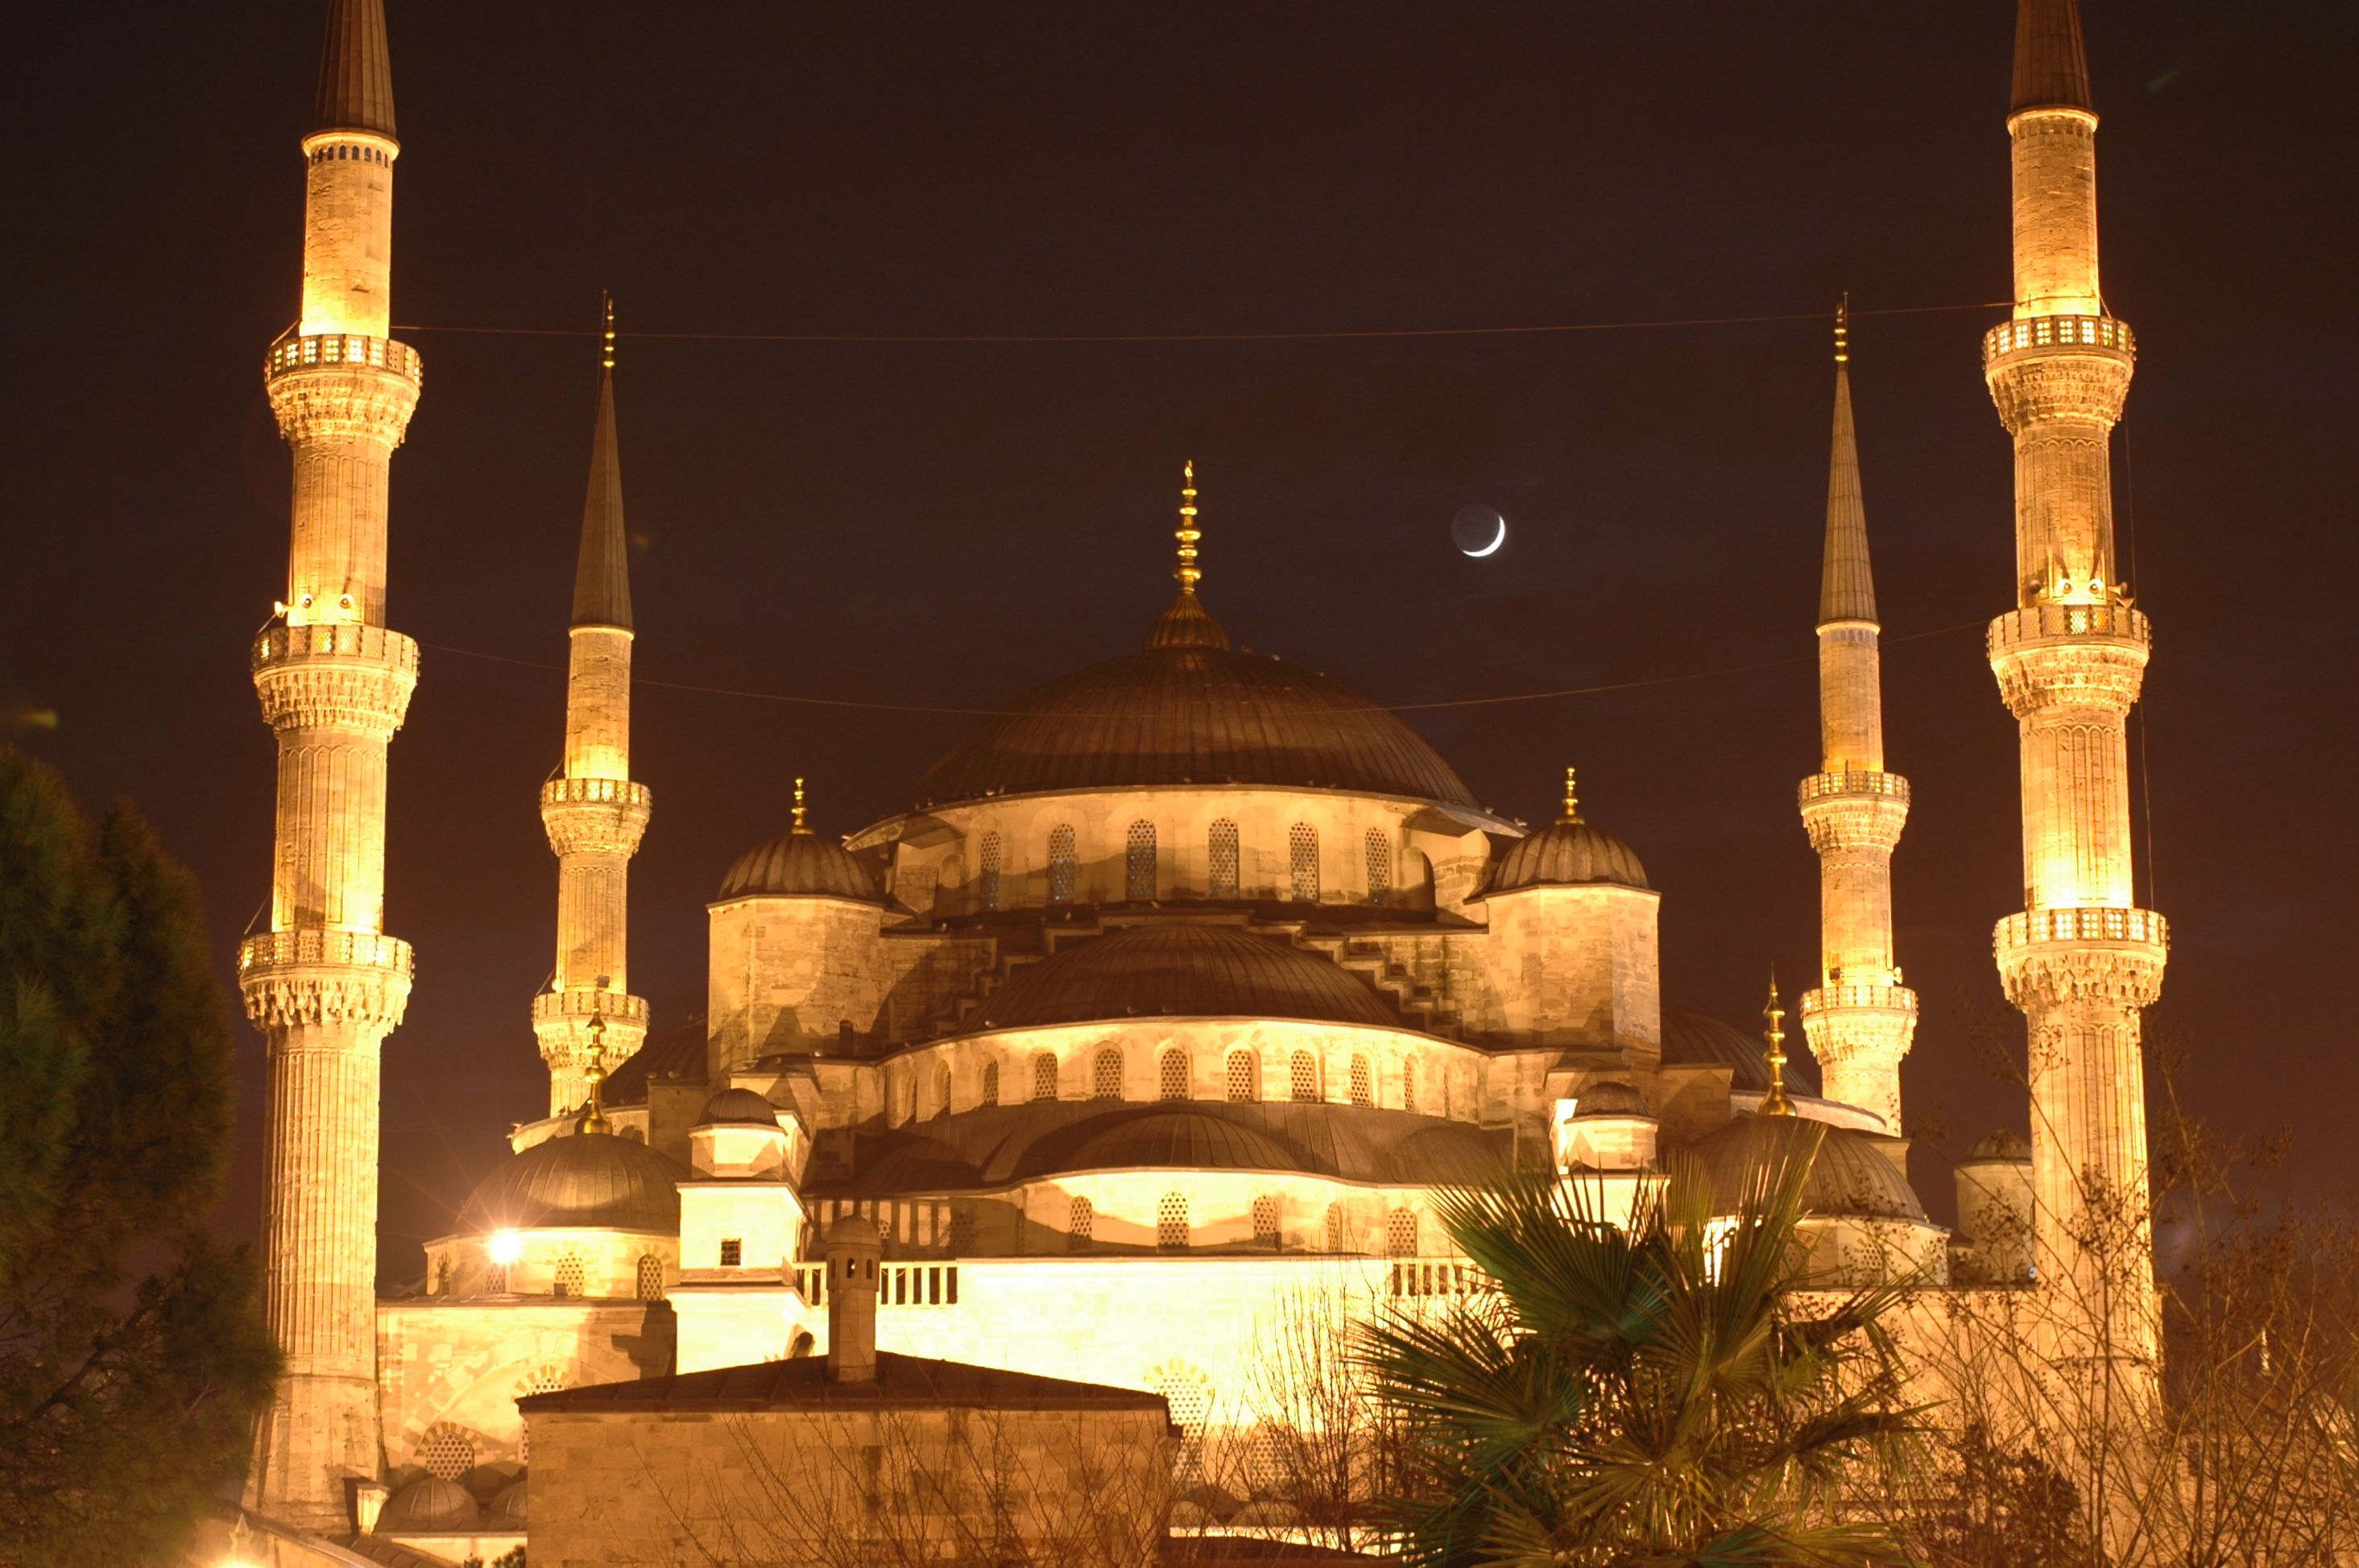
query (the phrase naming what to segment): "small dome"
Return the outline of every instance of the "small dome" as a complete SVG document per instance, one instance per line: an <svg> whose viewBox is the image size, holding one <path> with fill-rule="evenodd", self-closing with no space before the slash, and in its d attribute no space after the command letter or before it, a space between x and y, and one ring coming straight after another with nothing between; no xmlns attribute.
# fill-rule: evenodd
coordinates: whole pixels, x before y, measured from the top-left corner
<svg viewBox="0 0 2359 1568"><path fill-rule="evenodd" d="M840 1215L827 1226L823 1235L823 1247L832 1249L838 1247L853 1247L882 1248L881 1234L872 1221L855 1213Z"/></svg>
<svg viewBox="0 0 2359 1568"><path fill-rule="evenodd" d="M474 1497L458 1482L428 1475L408 1484L394 1493L380 1513L375 1528L376 1533L404 1532L421 1533L471 1530L480 1522L480 1511Z"/></svg>
<svg viewBox="0 0 2359 1568"><path fill-rule="evenodd" d="M528 1519L527 1506L528 1498L527 1479L518 1479L502 1489L493 1499L488 1509L491 1523L496 1528L525 1529Z"/></svg>
<svg viewBox="0 0 2359 1568"><path fill-rule="evenodd" d="M751 1090L734 1086L717 1093L708 1100L699 1116L698 1126L728 1125L756 1125L776 1127L778 1124L775 1107L764 1096Z"/></svg>
<svg viewBox="0 0 2359 1568"><path fill-rule="evenodd" d="M1968 1159L1973 1160L2001 1160L2014 1162L2029 1162L2030 1151L2027 1141L2020 1135L2008 1128L2002 1127L1995 1130L1974 1145Z"/></svg>
<svg viewBox="0 0 2359 1568"><path fill-rule="evenodd" d="M1295 1018L1395 1029L1401 1027L1367 984L1322 957L1236 928L1174 922L1136 925L1078 944L1018 972L988 997L977 1018L977 1029L1034 1028L1143 1016Z"/></svg>
<svg viewBox="0 0 2359 1568"><path fill-rule="evenodd" d="M1485 898L1536 887L1610 884L1643 888L1651 887L1636 853L1617 836L1582 822L1560 822L1515 841L1499 858L1484 891Z"/></svg>
<svg viewBox="0 0 2359 1568"><path fill-rule="evenodd" d="M1690 1152L1701 1164L1712 1187L1715 1213L1735 1214L1756 1173L1783 1160L1810 1129L1823 1127L1824 1135L1802 1191L1804 1214L1898 1219L1924 1223L1927 1216L1918 1197L1884 1149L1893 1139L1791 1116L1743 1116L1695 1143Z"/></svg>
<svg viewBox="0 0 2359 1568"><path fill-rule="evenodd" d="M1620 1081L1607 1081L1589 1085L1576 1096L1575 1114L1577 1117L1605 1116L1647 1116L1650 1115L1649 1107L1642 1093L1633 1085Z"/></svg>
<svg viewBox="0 0 2359 1568"><path fill-rule="evenodd" d="M461 1213L460 1228L472 1231L558 1227L582 1227L676 1233L680 1220L677 1182L690 1173L643 1143L607 1134L580 1133L549 1138L507 1158L475 1189Z"/></svg>
<svg viewBox="0 0 2359 1568"><path fill-rule="evenodd" d="M741 855L724 876L718 897L723 899L758 896L820 896L875 902L880 898L874 877L862 862L835 840L807 832L789 832L779 835Z"/></svg>

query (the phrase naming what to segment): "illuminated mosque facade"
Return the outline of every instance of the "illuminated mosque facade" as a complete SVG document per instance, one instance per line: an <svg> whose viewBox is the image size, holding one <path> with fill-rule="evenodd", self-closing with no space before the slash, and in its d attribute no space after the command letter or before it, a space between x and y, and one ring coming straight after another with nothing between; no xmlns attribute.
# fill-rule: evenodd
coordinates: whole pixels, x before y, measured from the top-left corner
<svg viewBox="0 0 2359 1568"><path fill-rule="evenodd" d="M2021 727L2026 907L1998 922L1997 964L2032 1032L2033 1138L1988 1139L1961 1169L1959 1233L1932 1225L1906 1178L1899 1073L1918 1012L1893 946L1891 863L1910 794L1884 755L1875 595L1840 330L1819 629L1822 768L1799 786L1800 820L1821 858L1822 973L1793 1009L1824 1077L1767 1038L1678 1007L1660 996L1657 890L1634 848L1581 813L1568 771L1561 817L1535 831L1484 810L1446 761L1396 716L1309 670L1236 649L1209 604L1192 469L1179 494L1176 588L1159 614L1142 597L1141 640L986 717L869 826L838 839L794 819L726 868L707 908L710 994L701 1019L652 1019L627 971L627 866L656 807L630 750L631 612L610 315L573 599L564 755L539 801L560 886L553 979L529 1004L550 1093L424 1259L421 1292L380 1299L375 1239L380 1048L408 997L411 953L383 921L386 762L418 676L418 646L386 623L386 473L422 386L419 356L389 336L390 195L398 152L381 0L335 0L310 133L300 322L267 352L266 387L295 459L289 581L252 665L279 756L271 926L239 950L240 986L270 1059L266 1306L287 1370L259 1439L251 1507L309 1530L375 1532L448 1561L522 1540L528 1516L519 1397L825 1353L829 1313L813 1237L846 1214L872 1220L884 1239L875 1334L885 1350L1163 1393L1183 1428L1232 1421L1270 1314L1307 1290L1370 1303L1468 1287L1430 1207L1438 1190L1519 1168L1585 1172L1626 1199L1690 1151L1733 1214L1749 1171L1813 1126L1825 1130L1806 1192L1814 1259L1856 1278L1911 1275L1930 1292L2069 1273L2076 1193L2146 1183L2137 1027L2164 963L2162 920L2133 906L2123 727L2148 648L2114 565L2105 449L2134 363L2129 330L2106 313L2097 284L2092 103L2071 0L2022 0L2014 88L2016 311L1984 340L1987 381L2017 451L2016 601L1991 625L1990 660Z"/></svg>

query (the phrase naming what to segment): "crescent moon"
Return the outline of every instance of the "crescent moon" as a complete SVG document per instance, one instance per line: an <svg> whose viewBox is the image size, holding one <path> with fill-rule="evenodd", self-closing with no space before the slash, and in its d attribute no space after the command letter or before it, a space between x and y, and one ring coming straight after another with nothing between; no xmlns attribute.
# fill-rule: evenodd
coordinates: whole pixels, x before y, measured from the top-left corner
<svg viewBox="0 0 2359 1568"><path fill-rule="evenodd" d="M1504 543L1507 530L1504 516L1499 518L1497 537L1483 549L1462 552L1470 558L1476 559L1486 557L1495 552Z"/></svg>

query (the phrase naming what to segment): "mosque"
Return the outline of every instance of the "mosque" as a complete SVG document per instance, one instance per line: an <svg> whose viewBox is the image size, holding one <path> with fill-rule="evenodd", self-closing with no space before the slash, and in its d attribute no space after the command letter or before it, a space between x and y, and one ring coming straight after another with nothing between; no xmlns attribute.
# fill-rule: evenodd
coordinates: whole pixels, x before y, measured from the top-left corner
<svg viewBox="0 0 2359 1568"><path fill-rule="evenodd" d="M1245 1424L1257 1335L1306 1291L1360 1302L1452 1294L1469 1281L1430 1212L1437 1191L1518 1168L1580 1172L1625 1199L1691 1154L1732 1214L1749 1171L1813 1125L1825 1129L1806 1192L1813 1258L1832 1272L1941 1290L2025 1287L2071 1272L2073 1205L2147 1181L2137 1018L2160 985L2165 924L2131 902L2124 734L2149 645L2114 566L2106 445L2134 365L2133 340L2097 289L2092 99L2071 0L2021 0L2013 97L2016 310L1983 340L1984 374L2017 452L2016 599L1991 626L1990 659L2022 733L2026 906L1998 921L1995 956L2033 1032L2033 1138L1996 1135L1961 1167L1959 1232L1934 1225L1906 1177L1899 1075L1918 1012L1893 946L1891 862L1911 797L1884 755L1876 609L1842 325L1837 328L1819 639L1822 767L1798 785L1799 816L1821 861L1821 975L1794 1003L1812 1059L1788 1058L1775 987L1759 1034L1684 1009L1660 996L1656 889L1636 848L1582 813L1568 768L1561 815L1536 832L1483 809L1446 760L1393 713L1310 670L1239 649L1213 610L1193 467L1183 470L1169 601L1141 583L1138 643L1011 701L845 839L791 822L746 825L750 847L713 882L705 1015L658 1020L628 984L627 867L655 807L630 754L632 616L610 312L572 604L564 755L539 800L560 886L553 978L528 1007L550 1090L423 1260L422 1293L379 1299L375 1236L380 1047L407 1001L411 953L382 920L386 756L419 676L418 645L385 623L387 464L420 394L420 357L388 335L391 184L398 151L381 0L334 0L310 129L300 323L268 349L265 384L295 460L289 581L252 665L279 752L272 922L239 952L240 985L271 1061L267 1304L288 1371L258 1442L253 1508L309 1530L373 1532L449 1562L522 1541L528 1517L520 1397L825 1353L828 1294L813 1238L841 1216L872 1220L884 1240L875 1335L886 1350L1160 1393L1190 1434Z"/></svg>

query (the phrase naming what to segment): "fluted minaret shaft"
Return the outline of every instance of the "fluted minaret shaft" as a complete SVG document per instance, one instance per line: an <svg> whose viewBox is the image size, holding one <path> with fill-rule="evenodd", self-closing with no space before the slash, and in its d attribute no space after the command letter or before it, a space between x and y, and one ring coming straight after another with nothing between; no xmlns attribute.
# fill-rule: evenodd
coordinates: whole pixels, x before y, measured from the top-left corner
<svg viewBox="0 0 2359 1568"><path fill-rule="evenodd" d="M540 808L549 844L559 861L557 947L551 984L533 1003L533 1027L550 1075L550 1115L568 1113L582 1105L592 1018L603 1019L603 1046L609 1064L626 1059L644 1040L648 1017L646 1001L627 992L627 869L651 814L651 794L629 778L632 623L614 389L612 315L610 310L573 601L563 772L542 788Z"/></svg>
<svg viewBox="0 0 2359 1568"><path fill-rule="evenodd" d="M1894 956L1890 862L1908 813L1907 779L1885 771L1879 639L1848 371L1847 321L1839 313L1831 467L1818 629L1822 769L1800 784L1799 812L1821 866L1821 985L1800 998L1805 1034L1822 1066L1827 1097L1876 1112L1895 1136L1902 1132L1899 1068L1913 1038L1918 999L1904 985Z"/></svg>
<svg viewBox="0 0 2359 1568"><path fill-rule="evenodd" d="M2036 1247L2041 1278L2069 1307L2066 1354L2118 1362L2148 1360L2155 1352L2140 1011L2158 995L2168 937L2162 918L2135 906L2125 729L2148 657L2150 631L2116 578L2107 448L2134 369L2134 341L2126 325L2106 314L2099 284L2093 111L2077 12L2071 0L2020 0L2012 112L2015 316L1985 337L1986 380L2016 449L2017 607L1991 624L1988 652L2003 694L2019 724L2025 909L2000 921L1994 943L2006 993L2028 1019Z"/></svg>
<svg viewBox="0 0 2359 1568"><path fill-rule="evenodd" d="M420 363L407 346L388 340L391 191L397 144L379 0L332 0L312 128L300 143L308 169L301 316L294 332L270 347L265 385L294 460L288 580L281 612L252 648L255 682L278 746L271 929L240 945L240 985L249 1015L266 1038L269 1091L265 1243L266 1318L285 1357L285 1375L259 1431L251 1492L259 1510L315 1529L350 1528L346 1479L379 1475L375 1305L380 1046L404 1010L412 971L408 944L382 933L387 745L403 717L419 672L416 643L386 626L386 471L419 396Z"/></svg>

